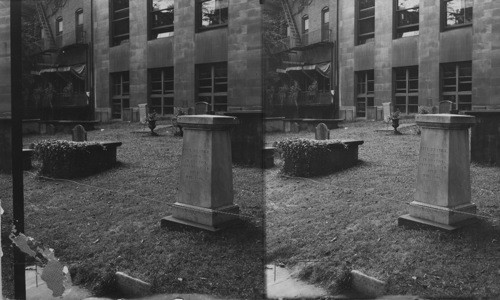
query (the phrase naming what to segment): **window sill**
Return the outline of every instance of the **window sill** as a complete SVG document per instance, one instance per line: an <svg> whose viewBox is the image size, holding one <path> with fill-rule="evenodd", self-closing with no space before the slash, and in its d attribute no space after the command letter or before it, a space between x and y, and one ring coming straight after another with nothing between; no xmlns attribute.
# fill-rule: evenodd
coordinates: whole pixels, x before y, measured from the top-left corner
<svg viewBox="0 0 500 300"><path fill-rule="evenodd" d="M208 31L210 30L217 29L221 28L228 27L228 25L226 22L225 24L215 25L205 27L201 27L201 26L197 28L197 33L200 32Z"/></svg>
<svg viewBox="0 0 500 300"><path fill-rule="evenodd" d="M472 27L473 23L467 23L465 24L461 24L449 26L445 26L442 28L442 32L443 32L455 29L467 27Z"/></svg>

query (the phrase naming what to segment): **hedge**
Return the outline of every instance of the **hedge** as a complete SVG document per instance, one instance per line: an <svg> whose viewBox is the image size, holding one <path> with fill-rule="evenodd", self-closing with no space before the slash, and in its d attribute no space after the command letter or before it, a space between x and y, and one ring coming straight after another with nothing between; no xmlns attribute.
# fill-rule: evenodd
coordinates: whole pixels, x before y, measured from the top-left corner
<svg viewBox="0 0 500 300"><path fill-rule="evenodd" d="M281 170L284 174L307 177L328 174L343 167L345 154L349 151L348 145L338 140L323 140L301 139L288 139L277 142L276 146L281 151L284 162L283 166ZM357 158L357 150L356 152L356 160ZM351 155L346 155L350 157Z"/></svg>
<svg viewBox="0 0 500 300"><path fill-rule="evenodd" d="M58 178L70 178L81 177L91 175L112 167L115 161L109 159L112 151L101 144L97 142L76 142L61 140L45 140L35 144L35 158L41 162L41 167L39 171L40 175L48 176Z"/></svg>

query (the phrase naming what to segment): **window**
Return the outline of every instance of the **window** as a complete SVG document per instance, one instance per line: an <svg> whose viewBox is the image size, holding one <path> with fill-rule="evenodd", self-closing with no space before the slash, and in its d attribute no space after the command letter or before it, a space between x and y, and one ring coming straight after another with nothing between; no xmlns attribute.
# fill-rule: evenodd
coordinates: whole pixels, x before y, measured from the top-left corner
<svg viewBox="0 0 500 300"><path fill-rule="evenodd" d="M112 105L111 109L112 119L121 119L123 114L123 109L126 109L130 107L129 96L129 72L122 72L118 73L111 73L112 91Z"/></svg>
<svg viewBox="0 0 500 300"><path fill-rule="evenodd" d="M460 63L442 64L442 100L447 100L453 102L458 110L470 110L472 107L472 62L462 62Z"/></svg>
<svg viewBox="0 0 500 300"><path fill-rule="evenodd" d="M76 42L79 43L83 43L85 40L84 32L83 27L83 11L82 9L78 9L75 13L75 28Z"/></svg>
<svg viewBox="0 0 500 300"><path fill-rule="evenodd" d="M63 31L63 19L62 17L58 17L56 20L56 35L58 36L62 35Z"/></svg>
<svg viewBox="0 0 500 300"><path fill-rule="evenodd" d="M129 0L112 0L112 5L111 14L112 12L111 21L111 45L114 46L119 45L123 43L128 42L129 38Z"/></svg>
<svg viewBox="0 0 500 300"><path fill-rule="evenodd" d="M309 19L308 15L304 15L302 18L302 31L303 33L307 33L309 30Z"/></svg>
<svg viewBox="0 0 500 300"><path fill-rule="evenodd" d="M357 25L357 43L358 45L373 41L374 37L375 17L375 0L358 0L357 5L358 3L358 12L357 16L358 20Z"/></svg>
<svg viewBox="0 0 500 300"><path fill-rule="evenodd" d="M399 68L395 69L395 81L394 85L395 95L395 103L393 103L395 111L398 110L402 113L409 114L414 113L418 113L418 67L409 67L407 68Z"/></svg>
<svg viewBox="0 0 500 300"><path fill-rule="evenodd" d="M151 2L150 9L151 7L150 16L150 39L154 39L172 36L174 32L174 0L150 0Z"/></svg>
<svg viewBox="0 0 500 300"><path fill-rule="evenodd" d="M356 72L357 82L357 90L356 113L356 117L366 117L366 108L369 106L374 106L374 73L373 69L368 71Z"/></svg>
<svg viewBox="0 0 500 300"><path fill-rule="evenodd" d="M174 71L173 66L169 68L156 69L150 70L150 104L149 102L150 111L154 110L157 113L161 115L174 114Z"/></svg>
<svg viewBox="0 0 500 300"><path fill-rule="evenodd" d="M321 35L322 41L328 41L330 40L329 17L329 9L330 8L326 7L324 9L323 7L321 14L322 22Z"/></svg>
<svg viewBox="0 0 500 300"><path fill-rule="evenodd" d="M198 29L205 29L227 25L228 19L228 0L197 0L197 13Z"/></svg>
<svg viewBox="0 0 500 300"><path fill-rule="evenodd" d="M453 27L464 25L468 25L472 24L473 14L473 0L442 0L443 8L442 6L444 28L448 28Z"/></svg>
<svg viewBox="0 0 500 300"><path fill-rule="evenodd" d="M209 103L213 111L227 111L227 63L218 63L216 64L209 64L197 65L197 102L205 102Z"/></svg>
<svg viewBox="0 0 500 300"><path fill-rule="evenodd" d="M396 12L396 38L418 35L419 31L419 0L395 0L396 6L395 10Z"/></svg>

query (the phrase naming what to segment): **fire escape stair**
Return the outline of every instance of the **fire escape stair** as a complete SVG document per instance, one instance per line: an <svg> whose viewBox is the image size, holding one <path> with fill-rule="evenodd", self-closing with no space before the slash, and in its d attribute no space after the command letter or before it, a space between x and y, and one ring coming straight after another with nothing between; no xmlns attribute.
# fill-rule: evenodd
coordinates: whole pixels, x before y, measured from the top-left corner
<svg viewBox="0 0 500 300"><path fill-rule="evenodd" d="M40 23L49 42L48 49L44 49L44 50L53 51L57 51L57 47L55 39L51 28L49 24L48 25L48 20L43 3L41 1L37 1L36 4L36 8L38 16Z"/></svg>
<svg viewBox="0 0 500 300"><path fill-rule="evenodd" d="M291 8L289 3L288 0L281 0L281 2L285 15L288 26L290 29L291 36L290 38L294 40L294 43L290 43L291 48L300 47L302 46L301 38L299 32L299 31L293 17Z"/></svg>

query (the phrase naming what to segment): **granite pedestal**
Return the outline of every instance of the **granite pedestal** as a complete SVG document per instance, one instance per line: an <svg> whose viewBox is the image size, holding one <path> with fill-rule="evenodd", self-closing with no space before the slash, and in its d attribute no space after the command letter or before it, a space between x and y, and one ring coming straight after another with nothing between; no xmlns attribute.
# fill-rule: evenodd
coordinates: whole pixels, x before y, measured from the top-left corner
<svg viewBox="0 0 500 300"><path fill-rule="evenodd" d="M191 116L179 116L178 122L184 130L179 189L177 199L173 207L171 216L161 219L162 226L166 226L178 224L186 225L212 231L220 230L238 219L239 207L233 204L233 187L231 149L230 129L238 124L238 120L233 117L210 115L193 115Z"/></svg>
<svg viewBox="0 0 500 300"><path fill-rule="evenodd" d="M476 205L471 202L470 166L468 129L475 123L475 117L447 114L431 114L429 115L417 115L416 122L422 128L416 190L414 201L410 203L409 215L404 215L397 220L400 225L415 225L419 227L431 227L449 231L454 230L474 221L475 221Z"/></svg>

